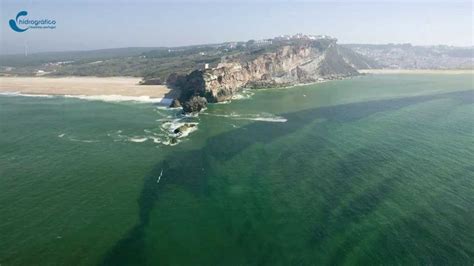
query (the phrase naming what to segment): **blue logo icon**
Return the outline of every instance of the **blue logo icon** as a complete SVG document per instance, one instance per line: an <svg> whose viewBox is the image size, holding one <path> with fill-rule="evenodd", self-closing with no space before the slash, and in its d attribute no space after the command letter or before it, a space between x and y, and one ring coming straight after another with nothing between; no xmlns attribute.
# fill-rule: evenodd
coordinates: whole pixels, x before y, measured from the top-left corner
<svg viewBox="0 0 474 266"><path fill-rule="evenodd" d="M21 11L16 15L15 19L10 19L9 21L9 25L11 29L17 32L23 32L29 29L55 29L56 27L56 22L55 20L47 19L35 19L21 18L28 15L28 11Z"/></svg>
<svg viewBox="0 0 474 266"><path fill-rule="evenodd" d="M17 15L14 21L12 18L9 22L10 27L15 31L18 32L23 32L27 30L28 28L27 26L25 29L19 28L17 24L18 22L18 18L22 16L26 16L28 14L27 11L20 11Z"/></svg>

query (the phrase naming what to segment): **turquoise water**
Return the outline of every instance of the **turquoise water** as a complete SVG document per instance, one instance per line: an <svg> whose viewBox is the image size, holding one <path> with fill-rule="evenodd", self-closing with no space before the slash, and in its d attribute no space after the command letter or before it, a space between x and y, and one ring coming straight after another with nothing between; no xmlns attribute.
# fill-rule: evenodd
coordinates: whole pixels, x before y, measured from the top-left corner
<svg viewBox="0 0 474 266"><path fill-rule="evenodd" d="M198 123L198 130L181 139L178 145L170 146L166 130L179 122L174 111L138 103L110 103L77 99L0 96L0 265L254 265L429 264L472 265L474 261L474 88L472 75L378 75L285 89L253 91L245 94L248 98L211 106L199 116L184 119Z"/></svg>

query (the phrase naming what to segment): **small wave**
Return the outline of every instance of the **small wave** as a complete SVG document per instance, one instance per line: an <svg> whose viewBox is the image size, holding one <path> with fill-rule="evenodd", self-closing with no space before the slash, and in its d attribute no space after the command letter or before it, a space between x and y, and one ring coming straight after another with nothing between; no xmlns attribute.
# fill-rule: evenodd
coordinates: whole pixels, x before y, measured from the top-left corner
<svg viewBox="0 0 474 266"><path fill-rule="evenodd" d="M274 115L269 113L251 114L238 114L234 112L233 112L229 114L216 114L202 113L205 115L215 116L220 117L224 117L233 119L238 120L249 120L253 121L272 122L287 122L287 119L281 116Z"/></svg>
<svg viewBox="0 0 474 266"><path fill-rule="evenodd" d="M166 105L171 103L172 99L166 98L152 98L149 96L132 96L112 95L64 95L65 98L75 98L85 100L97 101L110 102L132 102L149 103L162 104Z"/></svg>
<svg viewBox="0 0 474 266"><path fill-rule="evenodd" d="M130 136L123 134L122 135L122 130L117 130L117 131L112 133L108 133L107 136L111 137L115 142L128 142L141 143L147 141L151 137L147 135L141 136L134 135ZM150 130L150 133L148 134L152 134Z"/></svg>
<svg viewBox="0 0 474 266"><path fill-rule="evenodd" d="M254 95L254 91L253 93L250 89L245 89L235 94L230 98L233 100L237 100L248 99Z"/></svg>
<svg viewBox="0 0 474 266"><path fill-rule="evenodd" d="M199 112L195 112L191 113L186 113L181 116L183 116L189 118L195 118L199 116ZM202 109L201 108L201 112L203 112L207 110L207 107L206 107Z"/></svg>
<svg viewBox="0 0 474 266"><path fill-rule="evenodd" d="M67 137L66 139L70 141L76 142L91 143L96 143L101 141L98 140L82 139L80 139L72 137ZM59 133L57 137L62 138L64 138L66 135L66 133L61 133L60 135Z"/></svg>
<svg viewBox="0 0 474 266"><path fill-rule="evenodd" d="M17 92L0 92L0 95L7 96L15 96L32 97L48 98L52 98L57 96L56 95L38 94L25 93Z"/></svg>
<svg viewBox="0 0 474 266"><path fill-rule="evenodd" d="M148 140L148 137L133 137L128 139L130 140L128 141L135 142L139 143L144 142Z"/></svg>
<svg viewBox="0 0 474 266"><path fill-rule="evenodd" d="M167 98L153 98L149 96L133 96L111 95L67 95L45 94L40 94L24 93L12 91L13 92L0 92L0 95L7 96L16 96L33 97L52 98L59 97L70 98L74 98L84 100L94 101L113 102L129 102L150 103L165 105L170 105L173 99Z"/></svg>
<svg viewBox="0 0 474 266"><path fill-rule="evenodd" d="M283 122L281 123L287 122L287 119L283 117L279 117L278 116L274 117L256 117L250 118L252 117L244 118L238 118L236 119L247 120L259 121L270 122Z"/></svg>
<svg viewBox="0 0 474 266"><path fill-rule="evenodd" d="M164 121L172 119L172 118L177 116L179 113L172 109L164 106L157 106L155 112L162 118L160 118L155 121Z"/></svg>
<svg viewBox="0 0 474 266"><path fill-rule="evenodd" d="M238 114L234 112L233 112L229 114L217 114L205 113L205 112L201 114L211 116L221 117L232 118L234 118L242 116Z"/></svg>
<svg viewBox="0 0 474 266"><path fill-rule="evenodd" d="M70 137L69 136L68 140L76 142L91 143L96 143L100 141L97 140L92 140L82 139L78 139Z"/></svg>
<svg viewBox="0 0 474 266"><path fill-rule="evenodd" d="M172 99L168 98L162 98L166 100L163 101L159 103L163 105L160 105L155 107L157 110L157 113L161 113L158 110L166 111L175 110L181 110L181 107L169 107L169 106L171 103ZM166 102L169 100L170 100L170 102Z"/></svg>
<svg viewBox="0 0 474 266"><path fill-rule="evenodd" d="M214 104L220 105L232 103L231 102L230 100L225 100L227 101L218 102Z"/></svg>
<svg viewBox="0 0 474 266"><path fill-rule="evenodd" d="M163 168L160 173L160 174L157 179L157 183L159 183L163 174Z"/></svg>

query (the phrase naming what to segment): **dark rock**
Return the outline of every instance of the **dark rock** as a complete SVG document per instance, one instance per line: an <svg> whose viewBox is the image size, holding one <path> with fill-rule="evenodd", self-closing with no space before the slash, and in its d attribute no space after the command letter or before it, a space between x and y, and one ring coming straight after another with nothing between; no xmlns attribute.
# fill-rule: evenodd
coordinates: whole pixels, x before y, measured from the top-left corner
<svg viewBox="0 0 474 266"><path fill-rule="evenodd" d="M194 96L192 97L182 105L184 113L200 112L203 108L207 107L207 102L206 98L198 96Z"/></svg>
<svg viewBox="0 0 474 266"><path fill-rule="evenodd" d="M171 103L169 107L171 108L175 108L182 107L182 106L179 100L177 99L173 99L173 101Z"/></svg>
<svg viewBox="0 0 474 266"><path fill-rule="evenodd" d="M180 98L179 98L181 102L185 102L190 100L192 97L199 96L204 96L205 90L205 81L203 76L203 72L200 70L195 70L190 73L186 76L185 80L180 88L181 92Z"/></svg>
<svg viewBox="0 0 474 266"><path fill-rule="evenodd" d="M182 134L189 130L190 128L195 127L195 124L185 124L177 128L172 132L175 134Z"/></svg>
<svg viewBox="0 0 474 266"><path fill-rule="evenodd" d="M167 77L166 82L166 83L169 87L176 88L180 88L185 84L186 80L186 75L176 73L172 73Z"/></svg>

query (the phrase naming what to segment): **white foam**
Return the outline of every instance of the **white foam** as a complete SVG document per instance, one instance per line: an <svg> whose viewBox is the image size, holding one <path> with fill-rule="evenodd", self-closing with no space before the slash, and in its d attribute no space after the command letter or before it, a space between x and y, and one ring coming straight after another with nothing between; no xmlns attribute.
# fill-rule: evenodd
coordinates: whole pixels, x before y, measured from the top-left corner
<svg viewBox="0 0 474 266"><path fill-rule="evenodd" d="M183 119L178 118L168 122L163 123L161 127L163 131L169 135L170 137L174 137L181 138L186 137L191 133L197 130L197 127L198 123L196 122L184 122ZM194 126L188 128L186 131L177 134L173 132L180 127L186 125L186 124Z"/></svg>
<svg viewBox="0 0 474 266"><path fill-rule="evenodd" d="M101 141L98 140L81 139L80 139L72 137L67 137L66 139L70 141L76 142L91 143L96 143ZM60 138L64 138L62 137L66 136L66 133L62 133L57 136Z"/></svg>
<svg viewBox="0 0 474 266"><path fill-rule="evenodd" d="M156 137L150 136L149 139L153 140L154 143L162 143L162 139L158 137Z"/></svg>
<svg viewBox="0 0 474 266"><path fill-rule="evenodd" d="M281 116L277 116L269 113L251 114L241 115L243 114L238 114L234 112L233 112L229 114L216 114L202 113L205 115L215 116L220 117L224 117L233 119L238 120L249 120L253 121L272 122L287 122L287 119Z"/></svg>
<svg viewBox="0 0 474 266"><path fill-rule="evenodd" d="M111 95L64 95L64 97L69 98L75 98L85 100L97 101L110 102L132 102L149 103L153 103L166 105L171 103L172 99L166 98L152 98L148 96L133 96Z"/></svg>
<svg viewBox="0 0 474 266"><path fill-rule="evenodd" d="M233 118L242 116L234 112L233 112L229 114L217 114L205 113L201 113L204 115L215 116L220 117Z"/></svg>
<svg viewBox="0 0 474 266"><path fill-rule="evenodd" d="M229 100L224 101L215 103L214 104L222 105L223 104L228 104L232 102Z"/></svg>
<svg viewBox="0 0 474 266"><path fill-rule="evenodd" d="M184 117L193 118L197 117L199 116L199 112L194 112L190 113L186 113L185 112ZM201 109L201 113L202 112L207 110L206 106L205 108Z"/></svg>
<svg viewBox="0 0 474 266"><path fill-rule="evenodd" d="M287 122L287 120L286 118L275 116L277 117L264 117L246 118L237 118L235 119L246 120L258 121L269 122L283 122L281 123Z"/></svg>
<svg viewBox="0 0 474 266"><path fill-rule="evenodd" d="M245 89L235 94L230 98L233 100L239 100L248 99L254 95L254 91L253 93L250 89Z"/></svg>
<svg viewBox="0 0 474 266"><path fill-rule="evenodd" d="M0 92L0 95L7 96L15 96L32 97L48 98L52 98L56 96L55 95L39 94L30 94L18 92L13 91L11 92L6 91L8 92Z"/></svg>
<svg viewBox="0 0 474 266"><path fill-rule="evenodd" d="M159 183L163 174L163 169L162 169L160 174L157 180L157 183Z"/></svg>
<svg viewBox="0 0 474 266"><path fill-rule="evenodd" d="M136 132L133 134L123 133L122 129L114 132L109 132L107 135L112 138L116 142L127 142L140 143L148 141L152 142L156 144L167 145L172 146L176 145L193 132L197 130L198 123L192 120L195 120L193 116L190 117L182 115L180 115L176 118L172 119L164 119L164 121L159 123L159 127L150 129L143 129L143 134L136 134ZM184 125L192 125L182 132L176 133L173 131Z"/></svg>
<svg viewBox="0 0 474 266"><path fill-rule="evenodd" d="M139 143L144 142L148 140L148 137L133 137L128 139L130 140L128 141L135 142Z"/></svg>
<svg viewBox="0 0 474 266"><path fill-rule="evenodd" d="M231 97L232 100L236 100L245 99L246 97L244 95L240 94L236 94Z"/></svg>
<svg viewBox="0 0 474 266"><path fill-rule="evenodd" d="M73 98L85 100L95 101L112 102L128 102L151 103L164 105L168 105L172 103L172 99L168 98L153 98L149 96L133 96L111 95L62 95L40 94L31 94L14 91L8 92L0 92L0 95L9 96L37 97L50 98L56 97Z"/></svg>
<svg viewBox="0 0 474 266"><path fill-rule="evenodd" d="M77 142L90 143L95 143L100 141L97 140L92 140L82 139L78 139L70 137L71 138L67 138L71 141Z"/></svg>
<svg viewBox="0 0 474 266"><path fill-rule="evenodd" d="M188 127L188 129L180 134L179 133L178 138L182 138L186 137L190 134L198 129L197 127L197 123L195 123L193 127ZM192 123L186 123L189 124L194 124Z"/></svg>
<svg viewBox="0 0 474 266"><path fill-rule="evenodd" d="M173 110L180 110L183 108L179 107L169 107L169 106L171 103L172 99L167 98L163 98L164 100L159 103L163 105L157 106L156 105L157 113L161 113L157 110L162 110L166 111ZM170 100L170 102L167 101Z"/></svg>

